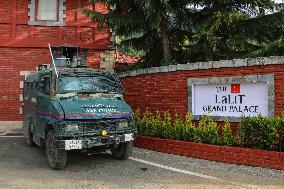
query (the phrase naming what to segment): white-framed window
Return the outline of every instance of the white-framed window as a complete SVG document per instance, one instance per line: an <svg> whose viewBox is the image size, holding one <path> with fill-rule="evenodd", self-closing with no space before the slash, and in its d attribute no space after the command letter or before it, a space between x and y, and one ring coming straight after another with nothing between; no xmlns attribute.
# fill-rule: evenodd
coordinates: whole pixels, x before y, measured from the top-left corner
<svg viewBox="0 0 284 189"><path fill-rule="evenodd" d="M39 21L58 21L59 15L59 0L36 0L36 20Z"/></svg>
<svg viewBox="0 0 284 189"><path fill-rule="evenodd" d="M67 1L65 0L30 0L29 9L29 25L33 25L52 26L64 26L67 24L64 22L64 18L66 18L66 13L65 15L66 6L63 4Z"/></svg>

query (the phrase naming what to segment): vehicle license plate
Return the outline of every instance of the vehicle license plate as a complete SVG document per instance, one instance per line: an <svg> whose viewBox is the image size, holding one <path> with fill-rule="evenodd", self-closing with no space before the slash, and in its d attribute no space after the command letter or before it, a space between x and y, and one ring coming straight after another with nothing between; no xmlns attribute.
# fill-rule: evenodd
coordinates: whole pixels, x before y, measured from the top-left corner
<svg viewBox="0 0 284 189"><path fill-rule="evenodd" d="M132 134L125 134L125 142L128 142L132 140L133 139Z"/></svg>
<svg viewBox="0 0 284 189"><path fill-rule="evenodd" d="M71 150L82 149L82 140L66 140L65 143L65 150Z"/></svg>

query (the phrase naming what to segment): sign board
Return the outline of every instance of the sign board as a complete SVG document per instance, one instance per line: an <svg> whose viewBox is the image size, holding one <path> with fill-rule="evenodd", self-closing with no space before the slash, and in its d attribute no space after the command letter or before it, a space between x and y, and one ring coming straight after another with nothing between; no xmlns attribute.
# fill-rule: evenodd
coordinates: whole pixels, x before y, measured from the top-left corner
<svg viewBox="0 0 284 189"><path fill-rule="evenodd" d="M233 117L250 116L254 116L260 114L264 116L268 116L268 87L267 82L253 82L237 84L193 84L192 89L192 109L193 115L202 115L210 113L211 116L228 116Z"/></svg>

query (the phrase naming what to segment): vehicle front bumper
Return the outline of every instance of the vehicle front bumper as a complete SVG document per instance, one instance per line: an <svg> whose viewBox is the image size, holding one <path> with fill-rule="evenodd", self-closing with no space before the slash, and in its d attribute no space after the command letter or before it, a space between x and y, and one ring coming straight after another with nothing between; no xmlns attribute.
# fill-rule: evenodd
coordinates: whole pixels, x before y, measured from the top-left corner
<svg viewBox="0 0 284 189"><path fill-rule="evenodd" d="M89 149L95 147L103 146L107 146L121 143L126 142L130 142L134 140L134 133L128 133L130 134L110 135L105 137L101 136L91 137L83 137L71 139L54 140L55 144L55 145L58 149L71 150L76 150Z"/></svg>

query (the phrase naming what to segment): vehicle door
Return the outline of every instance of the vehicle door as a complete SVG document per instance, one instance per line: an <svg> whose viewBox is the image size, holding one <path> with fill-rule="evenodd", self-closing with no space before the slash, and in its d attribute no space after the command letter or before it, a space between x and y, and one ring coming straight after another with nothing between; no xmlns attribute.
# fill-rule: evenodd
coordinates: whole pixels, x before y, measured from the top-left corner
<svg viewBox="0 0 284 189"><path fill-rule="evenodd" d="M53 118L51 102L50 90L51 86L51 79L50 74L48 74L41 76L39 79L37 87L36 104L37 113L36 114L36 136L44 138L45 136L45 127L50 123Z"/></svg>
<svg viewBox="0 0 284 189"><path fill-rule="evenodd" d="M35 113L33 110L34 110L33 101L32 103L33 87L33 81L26 81L24 82L23 95L23 101L24 103L22 107L23 107L23 130L26 135L32 128L29 128L30 125L31 127L34 123L34 118L33 120Z"/></svg>

